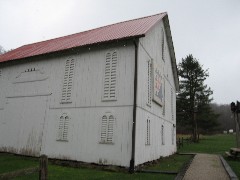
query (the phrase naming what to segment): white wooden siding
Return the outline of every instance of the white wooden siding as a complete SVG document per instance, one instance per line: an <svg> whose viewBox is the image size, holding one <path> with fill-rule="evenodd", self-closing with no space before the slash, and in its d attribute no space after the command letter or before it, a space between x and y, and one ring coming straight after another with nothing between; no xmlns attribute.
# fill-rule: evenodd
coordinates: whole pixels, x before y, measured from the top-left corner
<svg viewBox="0 0 240 180"><path fill-rule="evenodd" d="M7 74L2 75L0 82L1 93L3 93L3 107L0 103L0 150L5 151L36 156L40 154L46 154L51 158L67 159L100 164L109 164L128 167L131 156L132 132L132 117L134 74L134 46L131 42L131 45L117 45L112 47L84 50L76 54L67 55L48 59L44 57L31 61L21 63L3 68ZM117 80L116 82L121 89L115 88L116 92L117 101L102 101L102 91L104 84L104 78L106 58L106 53L115 51L117 49L117 57L113 54L113 63L117 59L116 71L112 71ZM74 60L73 72L72 69L67 70L68 78L72 80L73 85L71 89L71 103L62 103L62 96L66 97L62 92L66 63L67 59ZM103 116L105 112L115 112L109 117L108 134L107 142L113 141L111 145L99 143L100 141L101 127L99 122ZM60 118L63 114L65 125L60 123ZM25 72L28 69L33 69L33 71Z"/></svg>
<svg viewBox="0 0 240 180"><path fill-rule="evenodd" d="M167 156L173 154L176 150L176 144L172 144L172 125L176 123L175 108L175 87L172 72L171 62L166 37L163 39L162 35L165 34L162 30L164 26L162 22L157 25L150 31L147 34L144 38L140 38L138 60L138 83L137 110L138 114L137 118L136 143L136 153L135 151L136 158L135 160L136 164L140 164L144 162L152 160L157 159L161 156ZM146 101L148 94L148 65L146 62L147 59L151 59L159 64L160 72L163 77L163 93L164 97L162 106L152 101L151 108ZM142 147L146 142L144 135L146 136L144 132L146 127L142 122L146 122L146 118L151 118L151 134L155 134L151 138L151 145ZM164 127L164 135L162 139L162 130L161 132L162 124ZM172 101L171 98L171 88L172 90ZM165 140L163 146L162 140Z"/></svg>

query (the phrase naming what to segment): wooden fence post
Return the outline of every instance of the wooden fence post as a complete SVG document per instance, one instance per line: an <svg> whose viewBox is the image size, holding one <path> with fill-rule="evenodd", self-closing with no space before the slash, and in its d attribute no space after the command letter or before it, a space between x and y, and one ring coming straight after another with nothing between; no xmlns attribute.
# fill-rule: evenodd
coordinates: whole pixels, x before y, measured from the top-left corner
<svg viewBox="0 0 240 180"><path fill-rule="evenodd" d="M41 155L40 158L40 165L39 169L40 167L39 172L39 180L47 180L48 172L48 159L46 155Z"/></svg>

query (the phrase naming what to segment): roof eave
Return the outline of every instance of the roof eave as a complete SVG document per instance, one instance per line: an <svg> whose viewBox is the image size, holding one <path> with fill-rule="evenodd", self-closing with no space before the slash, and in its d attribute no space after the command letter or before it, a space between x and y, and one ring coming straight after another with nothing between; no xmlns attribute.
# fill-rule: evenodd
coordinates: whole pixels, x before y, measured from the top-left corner
<svg viewBox="0 0 240 180"><path fill-rule="evenodd" d="M163 18L163 21L165 29L167 40L169 48L170 55L172 67L173 74L174 76L174 80L176 91L179 91L179 83L177 67L175 54L172 38L170 26L169 21L167 13Z"/></svg>
<svg viewBox="0 0 240 180"><path fill-rule="evenodd" d="M91 47L93 46L105 44L112 43L120 41L135 39L142 38L140 37L145 37L145 34L141 34L134 36L130 36L117 39L115 39L107 41L98 42L90 44L86 44L79 46L69 48L56 51L52 51L47 53L39 54L31 56L24 57L20 58L12 59L6 59L2 61L1 62L1 57L0 59L0 63L8 62L9 61L13 61L17 60L30 58L34 57L47 55L61 52L65 52L70 50L74 50L78 48ZM4 55L3 53L2 55Z"/></svg>

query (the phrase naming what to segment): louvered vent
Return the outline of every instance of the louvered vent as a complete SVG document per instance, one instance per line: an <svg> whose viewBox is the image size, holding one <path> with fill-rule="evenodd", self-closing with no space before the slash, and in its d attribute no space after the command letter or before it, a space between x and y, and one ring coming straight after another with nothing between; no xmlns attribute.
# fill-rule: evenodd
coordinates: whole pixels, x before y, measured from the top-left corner
<svg viewBox="0 0 240 180"><path fill-rule="evenodd" d="M173 90L171 88L171 110L172 120L174 120L174 113L173 100Z"/></svg>
<svg viewBox="0 0 240 180"><path fill-rule="evenodd" d="M148 61L147 70L147 74L148 72L147 77L147 94L148 92L147 97L147 105L150 106L151 106L152 102L152 65L151 60Z"/></svg>
<svg viewBox="0 0 240 180"><path fill-rule="evenodd" d="M105 142L107 138L107 129L108 119L106 115L105 114L102 118L101 131L101 142Z"/></svg>
<svg viewBox="0 0 240 180"><path fill-rule="evenodd" d="M71 99L73 84L74 70L75 64L74 59L68 59L66 62L64 76L63 82L62 93L61 102L64 103L71 103Z"/></svg>
<svg viewBox="0 0 240 180"><path fill-rule="evenodd" d="M165 79L164 77L163 82L164 87L162 88L164 88L163 99L163 115L165 115L166 103L165 88L166 90L165 86L166 84L165 83Z"/></svg>
<svg viewBox="0 0 240 180"><path fill-rule="evenodd" d="M165 36L163 28L162 30L162 59L164 62L165 58Z"/></svg>
<svg viewBox="0 0 240 180"><path fill-rule="evenodd" d="M161 131L161 135L162 145L165 145L165 135L164 126L162 124Z"/></svg>
<svg viewBox="0 0 240 180"><path fill-rule="evenodd" d="M103 98L101 99L106 100L116 100L116 92L117 74L117 59L118 61L117 52L115 51L112 53L110 53L110 52L106 54L105 71L104 77L104 81Z"/></svg>
<svg viewBox="0 0 240 180"><path fill-rule="evenodd" d="M58 140L63 141L68 141L68 137L69 121L70 120L69 116L68 116L65 114L64 114L60 117L59 121L58 136Z"/></svg>
<svg viewBox="0 0 240 180"><path fill-rule="evenodd" d="M107 138L107 142L113 142L113 130L114 118L111 114L109 117L108 124L108 129Z"/></svg>
<svg viewBox="0 0 240 180"><path fill-rule="evenodd" d="M147 119L147 123L146 134L146 143L144 144L149 145L150 145L150 119Z"/></svg>
<svg viewBox="0 0 240 180"><path fill-rule="evenodd" d="M174 145L175 141L175 125L173 125L172 128L172 145Z"/></svg>
<svg viewBox="0 0 240 180"><path fill-rule="evenodd" d="M113 142L114 126L115 119L113 115L109 114L102 116L101 129L101 143L112 144Z"/></svg>

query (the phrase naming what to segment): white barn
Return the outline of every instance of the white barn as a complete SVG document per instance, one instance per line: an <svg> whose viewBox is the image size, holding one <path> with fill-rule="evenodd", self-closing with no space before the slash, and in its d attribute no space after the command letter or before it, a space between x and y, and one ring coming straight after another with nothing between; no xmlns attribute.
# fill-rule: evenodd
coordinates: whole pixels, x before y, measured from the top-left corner
<svg viewBox="0 0 240 180"><path fill-rule="evenodd" d="M108 165L114 165L132 168L145 162L157 159L163 156L167 156L176 152L176 98L175 94L179 87L175 55L167 12L155 15L106 26L84 32L23 46L4 54L0 56L0 151L35 156L45 154L51 158L70 160Z"/></svg>

